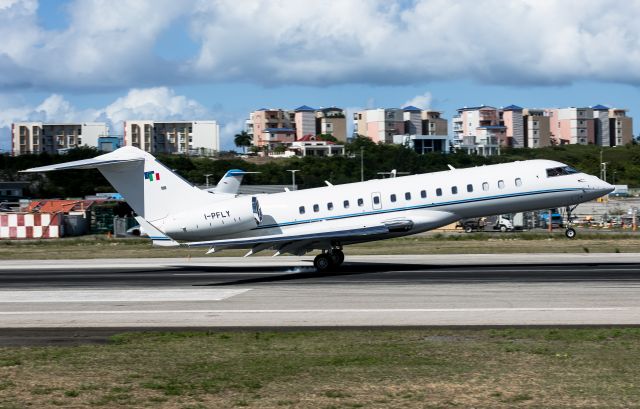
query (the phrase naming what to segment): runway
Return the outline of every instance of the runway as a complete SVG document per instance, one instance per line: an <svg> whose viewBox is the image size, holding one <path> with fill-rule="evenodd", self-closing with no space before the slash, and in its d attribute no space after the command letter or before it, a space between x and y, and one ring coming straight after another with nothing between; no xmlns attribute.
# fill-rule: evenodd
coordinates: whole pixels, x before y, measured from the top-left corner
<svg viewBox="0 0 640 409"><path fill-rule="evenodd" d="M0 328L206 327L211 328L242 327L449 326L551 325L640 325L640 254L520 255L349 256L340 272L319 275L311 266L312 258L285 257L166 259L3 261L0 266Z"/></svg>

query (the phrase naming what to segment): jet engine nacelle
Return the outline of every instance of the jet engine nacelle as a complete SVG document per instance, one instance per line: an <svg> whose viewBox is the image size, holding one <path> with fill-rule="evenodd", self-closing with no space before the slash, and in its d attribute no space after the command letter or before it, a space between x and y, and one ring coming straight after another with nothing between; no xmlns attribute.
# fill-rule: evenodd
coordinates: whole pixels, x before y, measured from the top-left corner
<svg viewBox="0 0 640 409"><path fill-rule="evenodd" d="M256 227L262 220L262 214L256 198L247 196L215 202L187 211L169 215L156 226L167 235L174 239L192 240L207 239L250 230Z"/></svg>

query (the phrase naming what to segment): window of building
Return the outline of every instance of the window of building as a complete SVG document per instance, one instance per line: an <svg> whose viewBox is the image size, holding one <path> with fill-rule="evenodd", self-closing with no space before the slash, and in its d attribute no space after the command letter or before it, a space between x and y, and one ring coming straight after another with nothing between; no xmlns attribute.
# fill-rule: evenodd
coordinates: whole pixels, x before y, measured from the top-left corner
<svg viewBox="0 0 640 409"><path fill-rule="evenodd" d="M458 193L458 189L457 186L452 186L451 189L452 194L456 194Z"/></svg>
<svg viewBox="0 0 640 409"><path fill-rule="evenodd" d="M488 182L483 182L482 187L482 188L484 191L488 191L489 190L489 186Z"/></svg>
<svg viewBox="0 0 640 409"><path fill-rule="evenodd" d="M346 209L350 207L350 205L349 200L344 200L343 203L343 207Z"/></svg>
<svg viewBox="0 0 640 409"><path fill-rule="evenodd" d="M319 206L318 204L314 204L313 207L313 211L315 212L319 212Z"/></svg>
<svg viewBox="0 0 640 409"><path fill-rule="evenodd" d="M390 201L392 202L396 202L397 199L395 194L391 194L390 197Z"/></svg>
<svg viewBox="0 0 640 409"><path fill-rule="evenodd" d="M421 198L425 198L427 197L427 193L426 190L421 190Z"/></svg>
<svg viewBox="0 0 640 409"><path fill-rule="evenodd" d="M498 183L498 185L499 189L503 189L505 186L505 184L503 180L499 180Z"/></svg>
<svg viewBox="0 0 640 409"><path fill-rule="evenodd" d="M436 191L436 195L438 196L442 196L442 190L441 188L437 188Z"/></svg>
<svg viewBox="0 0 640 409"><path fill-rule="evenodd" d="M410 192L406 192L405 195L405 200L411 200L411 194Z"/></svg>
<svg viewBox="0 0 640 409"><path fill-rule="evenodd" d="M380 197L376 195L376 196L373 197L373 200L374 204L378 205L379 203L380 205Z"/></svg>
<svg viewBox="0 0 640 409"><path fill-rule="evenodd" d="M332 202L328 202L330 203L327 203L327 208L329 211L333 210L334 206Z"/></svg>
<svg viewBox="0 0 640 409"><path fill-rule="evenodd" d="M467 192L473 192L473 186L472 184L468 184L467 187Z"/></svg>
<svg viewBox="0 0 640 409"><path fill-rule="evenodd" d="M300 206L299 209L299 213L301 214L305 214L305 208L304 206Z"/></svg>
<svg viewBox="0 0 640 409"><path fill-rule="evenodd" d="M516 178L515 181L515 185L518 187L522 186L522 182L521 178Z"/></svg>
<svg viewBox="0 0 640 409"><path fill-rule="evenodd" d="M361 198L360 197L357 201L358 206L360 207L364 206L364 200Z"/></svg>

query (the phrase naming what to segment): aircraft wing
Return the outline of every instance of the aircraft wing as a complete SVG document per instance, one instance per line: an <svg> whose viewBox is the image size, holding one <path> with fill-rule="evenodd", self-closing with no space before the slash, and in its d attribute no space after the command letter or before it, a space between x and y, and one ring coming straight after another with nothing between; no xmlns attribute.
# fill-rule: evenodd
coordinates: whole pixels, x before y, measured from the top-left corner
<svg viewBox="0 0 640 409"><path fill-rule="evenodd" d="M207 254L214 252L218 248L252 248L246 255L247 256L269 248L273 248L278 250L277 255L281 253L288 253L297 254L304 253L303 249L312 248L312 243L323 242L331 242L332 240L348 238L361 238L367 236L377 235L389 233L389 228L385 225L377 225L368 227L356 226L338 230L316 231L307 233L293 234L282 234L270 235L255 237L183 243L187 246L192 247L211 247Z"/></svg>

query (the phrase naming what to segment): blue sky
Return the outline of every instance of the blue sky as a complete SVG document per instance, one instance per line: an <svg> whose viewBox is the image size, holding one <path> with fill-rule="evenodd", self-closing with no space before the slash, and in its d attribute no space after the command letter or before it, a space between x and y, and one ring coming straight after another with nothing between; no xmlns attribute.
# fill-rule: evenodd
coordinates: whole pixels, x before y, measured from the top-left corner
<svg viewBox="0 0 640 409"><path fill-rule="evenodd" d="M640 29L636 19L640 16L640 1L618 2L606 0L465 0L383 1L329 0L322 2L299 0L264 1L146 0L0 0L0 121L0 149L8 149L10 123L25 120L77 121L108 120L115 134L121 133L121 122L126 119L217 119L221 125L223 149L233 149L232 135L241 130L249 111L262 107L337 106L353 110L371 107L402 107L406 102L440 110L450 119L458 107L478 105L540 107L588 106L598 104L628 108L632 117L640 112L638 86L640 82Z"/></svg>

